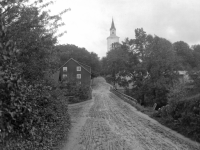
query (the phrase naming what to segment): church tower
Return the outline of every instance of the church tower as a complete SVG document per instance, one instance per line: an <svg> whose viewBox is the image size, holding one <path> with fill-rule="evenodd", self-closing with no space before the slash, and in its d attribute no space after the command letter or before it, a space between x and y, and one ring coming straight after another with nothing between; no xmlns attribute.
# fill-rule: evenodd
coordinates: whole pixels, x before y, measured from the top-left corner
<svg viewBox="0 0 200 150"><path fill-rule="evenodd" d="M117 42L118 44L119 42L119 38L120 37L116 36L116 30L113 19L112 20L110 31L110 35L107 39L107 51L110 51L111 49L112 44Z"/></svg>

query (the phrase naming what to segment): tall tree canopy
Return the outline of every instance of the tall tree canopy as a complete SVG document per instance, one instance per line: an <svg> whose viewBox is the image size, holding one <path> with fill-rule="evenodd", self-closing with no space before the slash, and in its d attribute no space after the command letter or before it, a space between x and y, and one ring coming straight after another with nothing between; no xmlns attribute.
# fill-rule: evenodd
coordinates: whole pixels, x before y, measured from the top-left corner
<svg viewBox="0 0 200 150"><path fill-rule="evenodd" d="M7 29L7 38L10 40L15 42L15 47L19 50L19 54L17 58L21 65L22 71L23 69L23 74L26 79L30 81L34 80L38 80L44 75L46 70L49 66L49 57L52 50L54 46L57 41L57 37L55 34L58 27L63 25L61 19L61 15L68 10L63 10L60 14L56 15L49 15L48 10L46 11L43 9L52 3L51 1L45 2L36 1L30 5L27 0L20 0L18 1L5 1L1 2L1 10L2 15L5 19L4 18L4 23Z"/></svg>
<svg viewBox="0 0 200 150"><path fill-rule="evenodd" d="M167 93L169 88L173 83L176 78L175 55L172 45L168 40L155 36L152 42L148 48L147 50L146 67L147 73L146 80L147 78L145 85L148 89L146 93L151 96L147 98L153 97L152 98L153 101L160 105L165 105L167 101L166 96ZM149 93L147 93L148 90Z"/></svg>
<svg viewBox="0 0 200 150"><path fill-rule="evenodd" d="M195 64L195 67L199 69L200 67L200 45L199 44L197 45L193 45L192 47Z"/></svg>
<svg viewBox="0 0 200 150"><path fill-rule="evenodd" d="M113 83L117 82L121 86L127 87L128 83L132 83L133 85L131 95L140 101L141 104L150 105L155 102L159 105L164 105L167 103L167 99L166 95L168 92L169 87L173 84L174 80L176 80L176 73L177 67L175 59L176 54L171 43L167 40L163 38L156 36L149 35L142 29L135 29L135 39L127 39L123 42L121 46L114 47L113 49L108 52L106 57L102 59L102 66L104 74L110 75Z"/></svg>
<svg viewBox="0 0 200 150"><path fill-rule="evenodd" d="M93 52L89 52L84 48L80 48L74 45L67 44L69 45L58 45L56 46L57 56L59 60L59 64L60 66L64 64L68 59L73 58L80 62L85 64L91 67L92 71L92 76L94 77L99 75L100 73L100 62L99 58L97 54Z"/></svg>
<svg viewBox="0 0 200 150"><path fill-rule="evenodd" d="M192 49L190 48L188 44L182 41L177 42L173 43L173 48L177 56L178 61L179 65L179 70L188 70L192 68L196 67L195 61Z"/></svg>
<svg viewBox="0 0 200 150"><path fill-rule="evenodd" d="M126 44L124 43L123 45L119 46L119 45L116 47L110 50L107 54L107 61L106 66L104 66L108 73L109 71L110 75L111 73L112 79L115 85L116 80L120 85L122 84L127 85L124 81L123 79L126 75L127 77L127 72L128 56L128 48Z"/></svg>
<svg viewBox="0 0 200 150"><path fill-rule="evenodd" d="M51 3L43 3L39 0L33 4L29 4L27 0L5 0L0 2L0 147L5 150L26 149L32 150L33 149L55 149L55 147L58 143L58 140L63 137L62 132L69 127L69 118L65 101L63 101L58 97L62 95L62 92L52 90L52 85L47 82L44 76L45 72L51 69L51 67L48 62L50 61L51 51L56 41L55 32L60 23L60 15L50 16L47 11L43 11L42 7L44 7Z"/></svg>

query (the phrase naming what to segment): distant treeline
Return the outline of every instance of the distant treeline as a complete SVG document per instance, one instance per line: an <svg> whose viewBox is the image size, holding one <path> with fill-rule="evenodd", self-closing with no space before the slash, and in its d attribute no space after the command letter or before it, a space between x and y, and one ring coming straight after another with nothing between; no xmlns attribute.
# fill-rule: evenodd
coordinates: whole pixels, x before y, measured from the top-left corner
<svg viewBox="0 0 200 150"><path fill-rule="evenodd" d="M111 50L107 54L107 56L102 59L102 74L107 76L108 80L114 83L116 83L122 86L126 89L129 83L133 83L132 89L127 89L126 93L132 96L137 99L143 105L147 106L151 106L155 103L157 103L159 107L166 105L168 102L167 96L171 89L178 80L180 76L179 77L178 71L186 71L190 74L197 74L200 67L200 45L194 45L190 47L186 42L180 41L172 43L166 39L157 36L153 36L148 34L142 29L135 29L135 39L127 39L120 44L118 43L114 43ZM198 83L195 81L196 85Z"/></svg>

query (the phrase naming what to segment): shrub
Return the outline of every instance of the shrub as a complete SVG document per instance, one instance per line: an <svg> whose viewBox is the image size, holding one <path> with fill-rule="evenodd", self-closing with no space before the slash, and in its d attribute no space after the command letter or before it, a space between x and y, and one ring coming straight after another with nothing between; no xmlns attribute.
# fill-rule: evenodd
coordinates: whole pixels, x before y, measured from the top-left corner
<svg viewBox="0 0 200 150"><path fill-rule="evenodd" d="M84 101L89 99L90 97L91 99L91 90L89 86L86 86L81 84L77 84L77 83L73 81L71 82L63 82L60 86L60 88L64 91L64 95L68 97L69 103L76 103Z"/></svg>
<svg viewBox="0 0 200 150"><path fill-rule="evenodd" d="M161 122L163 122L168 126L189 137L196 141L200 142L200 125L199 127L200 121L200 96L198 97L196 97L188 99L182 98L181 100L175 99L175 101L171 101L167 106L161 107L158 111L153 114L153 117L161 117Z"/></svg>
<svg viewBox="0 0 200 150"><path fill-rule="evenodd" d="M109 75L108 74L105 78L106 82L109 82L107 83L112 84L113 80L113 79L114 78Z"/></svg>
<svg viewBox="0 0 200 150"><path fill-rule="evenodd" d="M10 94L12 94L11 96L5 92L0 94L4 94L4 99L2 96L1 100L3 108L1 111L1 119L3 123L1 126L1 147L3 147L10 150L19 148L20 149L55 149L55 147L59 145L60 140L64 138L68 130L70 124L69 119L67 108L67 102L63 101L63 98L60 98L61 93L57 90L51 91L49 86L44 86L44 84L29 85L22 84L19 90L15 89L15 93L11 90ZM1 88L1 92L3 91Z"/></svg>
<svg viewBox="0 0 200 150"><path fill-rule="evenodd" d="M81 100L85 100L89 99L90 94L91 90L90 92L90 87L88 86L83 85L79 85L77 88L77 90L76 97L77 97Z"/></svg>
<svg viewBox="0 0 200 150"><path fill-rule="evenodd" d="M53 34L48 31L45 25L51 20L52 22L56 18L57 23L59 19L56 17L50 17L46 12L40 13L39 8L30 6L31 7L26 7L23 0L17 1L7 1L2 1L0 16L0 148L4 150L14 150L18 149L22 150L49 149L47 150L55 149L59 145L59 141L64 138L65 134L69 127L69 117L67 109L67 103L61 99L54 93L59 92L52 90L52 87L44 82L44 78L43 73L48 70L48 59L46 53L49 48L52 47L56 40L53 36ZM23 55L27 61L20 61ZM40 58L35 54L41 53ZM23 34L17 34L21 31L24 31Z"/></svg>
<svg viewBox="0 0 200 150"><path fill-rule="evenodd" d="M178 113L181 114L179 118L180 123L186 130L187 131L186 134L190 136L193 135L194 135L196 140L200 142L200 126L199 128L200 120L200 97L197 97L192 99L181 101L179 101L177 105L179 106L183 106L182 107L181 109L174 110Z"/></svg>
<svg viewBox="0 0 200 150"><path fill-rule="evenodd" d="M179 101L183 100L185 97L187 93L186 87L184 83L176 82L170 89L168 95L167 94L169 107L169 113L173 116L171 117L178 119L176 118L180 116L180 114L175 110L180 109L182 108L178 106Z"/></svg>
<svg viewBox="0 0 200 150"><path fill-rule="evenodd" d="M29 83L24 79L21 68L21 63L18 62L16 58L18 54L12 41L6 41L5 33L5 29L0 25L0 31L4 34L1 34L0 61L0 125L0 147L5 150L26 149L32 150L33 149L54 149L58 144L59 146L58 142L64 135L65 132L61 131L69 127L69 117L67 113L67 102L64 106L64 102L59 99L51 94L52 90L51 86L47 84L42 80L38 81L34 81L34 83ZM67 120L68 124L64 122Z"/></svg>

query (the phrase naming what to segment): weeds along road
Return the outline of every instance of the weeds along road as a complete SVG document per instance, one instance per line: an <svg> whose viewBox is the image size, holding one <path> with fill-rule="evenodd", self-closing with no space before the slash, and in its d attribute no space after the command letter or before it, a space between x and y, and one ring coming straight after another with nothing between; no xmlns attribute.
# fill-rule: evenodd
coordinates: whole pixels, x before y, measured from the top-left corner
<svg viewBox="0 0 200 150"><path fill-rule="evenodd" d="M93 99L89 101L78 104L74 104L69 107L70 114L72 118L72 128L70 132L68 141L62 150L199 150L200 148L198 144L189 140L185 138L165 127L164 127L152 119L145 115L139 112L133 107L123 101L119 98L113 94L108 91L110 87L103 78L98 78L94 80L95 85L93 89Z"/></svg>

